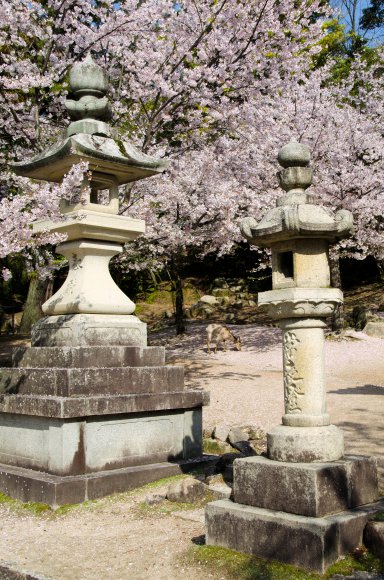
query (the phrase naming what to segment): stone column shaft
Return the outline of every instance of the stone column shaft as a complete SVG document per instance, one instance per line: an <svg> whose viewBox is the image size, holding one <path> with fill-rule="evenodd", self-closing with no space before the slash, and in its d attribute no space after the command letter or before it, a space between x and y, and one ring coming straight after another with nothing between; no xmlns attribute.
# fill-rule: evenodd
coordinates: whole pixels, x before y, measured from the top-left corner
<svg viewBox="0 0 384 580"><path fill-rule="evenodd" d="M330 425L330 419L325 408L324 352L324 333L323 329L326 325L321 319L286 319L279 322L283 332L284 395L285 405L285 413L282 419L283 425L287 425L297 427Z"/></svg>

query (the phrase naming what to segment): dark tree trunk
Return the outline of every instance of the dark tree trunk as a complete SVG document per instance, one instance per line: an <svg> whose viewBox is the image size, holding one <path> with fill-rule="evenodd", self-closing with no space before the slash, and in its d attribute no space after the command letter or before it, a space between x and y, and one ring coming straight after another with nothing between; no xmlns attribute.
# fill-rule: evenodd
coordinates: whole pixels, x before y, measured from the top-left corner
<svg viewBox="0 0 384 580"><path fill-rule="evenodd" d="M379 278L381 282L384 282L384 260L378 260L377 263L378 270L379 274Z"/></svg>
<svg viewBox="0 0 384 580"><path fill-rule="evenodd" d="M342 289L340 267L339 257L336 258L331 258L330 263L331 285L336 288ZM342 304L336 307L332 319L331 327L334 332L340 332L344 327L344 308Z"/></svg>
<svg viewBox="0 0 384 580"><path fill-rule="evenodd" d="M51 280L47 278L43 279L39 278L35 273L31 277L28 293L24 308L19 331L20 333L25 334L30 333L32 325L40 319L44 315L41 308L43 303L49 298L52 293L52 289L53 285Z"/></svg>
<svg viewBox="0 0 384 580"><path fill-rule="evenodd" d="M178 335L183 334L186 330L184 315L183 285L183 282L179 272L179 268L175 262L173 262L171 267L172 285L172 290L175 296L175 312L176 334Z"/></svg>

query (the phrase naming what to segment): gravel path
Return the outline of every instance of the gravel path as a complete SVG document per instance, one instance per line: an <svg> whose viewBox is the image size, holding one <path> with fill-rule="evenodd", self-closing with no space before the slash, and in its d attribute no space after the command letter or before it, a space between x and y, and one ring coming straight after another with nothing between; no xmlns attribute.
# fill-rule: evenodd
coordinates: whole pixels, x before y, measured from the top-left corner
<svg viewBox="0 0 384 580"><path fill-rule="evenodd" d="M12 511L7 504L0 504L0 561L12 562L15 568L31 571L56 580L182 579L228 578L220 573L208 573L204 567L192 562L186 555L196 538L205 533L201 510L171 514L162 513L156 508L150 514L141 508L147 492L139 491L114 498L101 500L90 505L77 508L60 517L52 515L34 516ZM243 350L208 355L205 346L205 324L192 324L183 340L172 336L170 331L159 333L152 339L151 344L167 344L168 360L182 362L186 365L186 381L188 385L210 390L212 404L204 409L204 427L213 427L218 421L233 424L255 424L266 430L280 422L283 409L281 339L280 330L267 327L244 326L232 327L242 338ZM375 455L384 460L383 442L384 438L384 340L361 336L362 340L326 340L326 362L328 389L328 408L333 422L345 430L347 452Z"/></svg>

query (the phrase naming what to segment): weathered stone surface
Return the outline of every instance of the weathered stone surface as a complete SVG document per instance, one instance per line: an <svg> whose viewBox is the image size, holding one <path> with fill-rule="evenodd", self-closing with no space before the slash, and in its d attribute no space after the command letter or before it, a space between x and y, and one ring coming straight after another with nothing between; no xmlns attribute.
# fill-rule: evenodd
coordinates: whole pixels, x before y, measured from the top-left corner
<svg viewBox="0 0 384 580"><path fill-rule="evenodd" d="M247 432L241 428L239 427L232 427L229 432L228 437L229 442L230 442L232 446L239 442L244 442L249 440L249 436Z"/></svg>
<svg viewBox="0 0 384 580"><path fill-rule="evenodd" d="M189 477L176 482L172 482L168 487L166 494L166 496L169 501L180 502L193 502L203 498L207 490L207 486L203 483L195 478Z"/></svg>
<svg viewBox="0 0 384 580"><path fill-rule="evenodd" d="M367 324L364 328L364 332L369 336L379 338L384 338L384 321L371 321L367 323Z"/></svg>
<svg viewBox="0 0 384 580"><path fill-rule="evenodd" d="M234 500L238 503L278 511L282 511L312 517L321 517L374 502L378 499L378 488L376 462L373 458L351 456L333 463L316 463L308 464L275 462L264 457L253 457L236 460L234 464Z"/></svg>
<svg viewBox="0 0 384 580"><path fill-rule="evenodd" d="M201 425L201 409L197 409L114 416L103 416L65 420L24 415L0 414L0 463L42 471L58 475L74 475L166 461L198 457L202 454Z"/></svg>
<svg viewBox="0 0 384 580"><path fill-rule="evenodd" d="M0 376L0 393L47 395L66 397L82 395L144 393L166 392L179 391L183 389L184 381L184 374L183 367L171 366L151 367L79 368L56 368L26 369L22 368L8 369L2 369Z"/></svg>
<svg viewBox="0 0 384 580"><path fill-rule="evenodd" d="M221 441L226 442L231 428L227 425L223 423L220 423L215 426L213 433L213 437Z"/></svg>
<svg viewBox="0 0 384 580"><path fill-rule="evenodd" d="M271 430L267 435L268 457L276 461L300 463L306 463L324 461L335 461L341 458L344 453L344 443L342 431L333 425L317 427L296 427L280 425Z"/></svg>
<svg viewBox="0 0 384 580"><path fill-rule="evenodd" d="M338 557L351 551L361 543L364 529L369 515L382 509L384 502L378 502L365 507L322 518L312 518L268 510L234 503L228 500L220 500L206 505L206 541L208 545L216 545L265 558L288 563L323 573Z"/></svg>
<svg viewBox="0 0 384 580"><path fill-rule="evenodd" d="M228 483L222 482L220 483L210 483L208 486L209 492L214 495L213 496L216 500L223 499L228 499L231 497L232 493L232 487L227 484Z"/></svg>
<svg viewBox="0 0 384 580"><path fill-rule="evenodd" d="M215 296L211 295L205 295L200 298L200 302L203 304L206 304L214 306L219 304L219 302L217 298Z"/></svg>
<svg viewBox="0 0 384 580"><path fill-rule="evenodd" d="M148 393L142 394L114 395L75 397L70 398L66 397L23 395L5 395L0 401L0 412L36 416L60 418L65 419L97 415L106 415L128 413L136 413L198 407L209 403L209 392L194 390L180 392L153 394Z"/></svg>
<svg viewBox="0 0 384 580"><path fill-rule="evenodd" d="M131 367L150 366L161 366L165 364L165 351L164 347L107 346L79 347L64 346L62 347L18 347L14 349L12 356L12 366L16 367L33 368L77 368L133 366Z"/></svg>
<svg viewBox="0 0 384 580"><path fill-rule="evenodd" d="M239 427L232 427L229 433L228 439L232 447L236 449L242 453L246 455L254 455L255 451L249 442L249 436L247 432Z"/></svg>
<svg viewBox="0 0 384 580"><path fill-rule="evenodd" d="M376 556L384 560L384 521L369 521L364 530L364 537L363 537L365 546Z"/></svg>
<svg viewBox="0 0 384 580"><path fill-rule="evenodd" d="M46 316L32 326L31 337L32 346L44 346L48 347L63 346L109 346L113 345L128 346L138 346L145 347L147 343L147 333L146 324L141 322L136 316L130 315L96 314L77 314L73 315Z"/></svg>
<svg viewBox="0 0 384 580"><path fill-rule="evenodd" d="M214 307L208 304L204 304L199 301L195 304L193 304L190 308L186 310L186 316L189 318L193 318L198 317L207 318L212 314L216 311L215 310Z"/></svg>

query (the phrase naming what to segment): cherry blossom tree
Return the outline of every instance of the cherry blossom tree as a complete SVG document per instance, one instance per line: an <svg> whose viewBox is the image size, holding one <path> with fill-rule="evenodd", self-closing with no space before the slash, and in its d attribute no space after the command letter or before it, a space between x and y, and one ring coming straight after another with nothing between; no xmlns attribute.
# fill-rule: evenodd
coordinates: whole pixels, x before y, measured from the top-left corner
<svg viewBox="0 0 384 580"><path fill-rule="evenodd" d="M0 108L4 123L0 131L2 173L0 218L5 223L2 255L48 240L33 240L28 229L28 221L44 215L54 217L58 198L67 192L72 179L81 179L81 169L75 169L68 182L55 188L10 178L7 163L31 155L57 138L65 124L63 100L66 93L66 75L71 64L91 51L95 59L108 70L111 79L115 112L113 122L125 136L148 153L171 158L170 169L165 176L136 183L122 190L122 212L147 219L148 233L119 260L122 267L144 267L150 263L167 264L178 281L180 266L192 253L225 255L240 239L238 224L244 214L259 216L277 197L276 158L278 148L292 137L309 145L313 153L313 163L318 176L316 190L332 206L352 208L358 218L355 238L342 251L379 256L383 241L379 215L382 202L382 136L378 119L382 106L379 76L357 62L349 82L336 87L329 84L330 66L313 71L313 59L325 34L321 14L325 14L322 1L265 0L204 0L175 3L169 0L121 1L117 6L112 2L90 2L86 0L45 0L40 2L0 0L0 34L2 78ZM375 206L374 228L368 226ZM133 251L140 250L140 260L134 259Z"/></svg>

